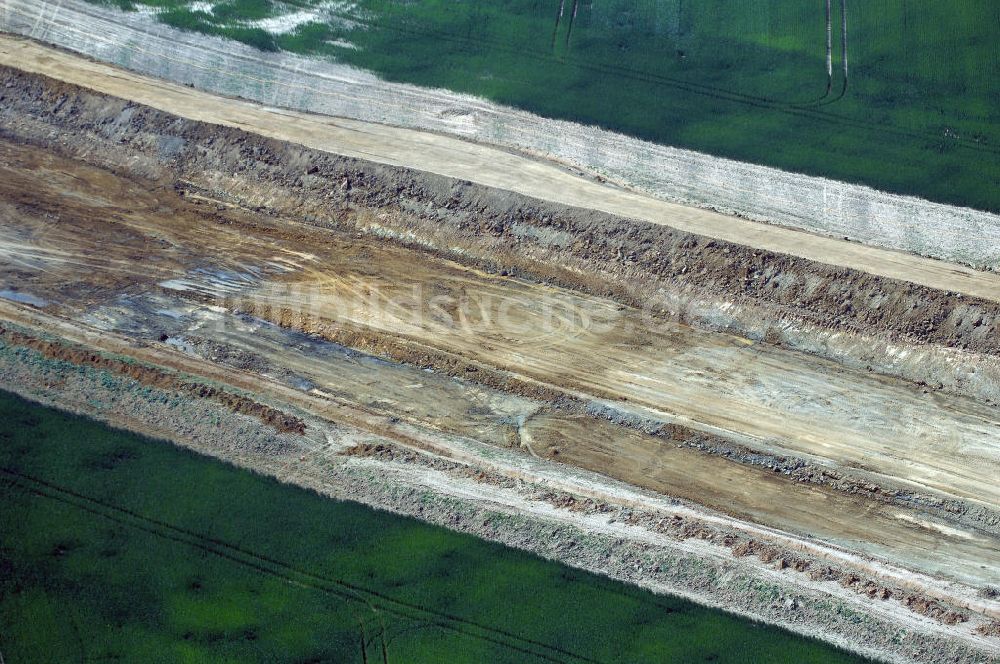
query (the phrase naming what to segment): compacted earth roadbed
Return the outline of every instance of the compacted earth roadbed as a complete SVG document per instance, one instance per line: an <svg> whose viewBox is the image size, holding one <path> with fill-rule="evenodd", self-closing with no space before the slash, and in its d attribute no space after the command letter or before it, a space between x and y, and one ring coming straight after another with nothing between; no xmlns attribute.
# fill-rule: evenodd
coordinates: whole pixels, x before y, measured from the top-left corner
<svg viewBox="0 0 1000 664"><path fill-rule="evenodd" d="M996 274L669 205L577 176L552 164L432 134L269 109L156 81L23 40L0 38L0 387L162 437L279 478L467 531L662 591L677 593L892 661L992 661L1000 651L1000 488L1000 291Z"/></svg>

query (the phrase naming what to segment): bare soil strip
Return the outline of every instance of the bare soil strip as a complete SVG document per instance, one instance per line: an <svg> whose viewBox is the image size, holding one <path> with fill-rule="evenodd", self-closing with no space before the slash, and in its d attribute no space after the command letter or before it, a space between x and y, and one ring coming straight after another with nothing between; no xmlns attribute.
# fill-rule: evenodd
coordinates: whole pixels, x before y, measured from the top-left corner
<svg viewBox="0 0 1000 664"><path fill-rule="evenodd" d="M0 15L0 28L26 35L156 78L163 78L218 94L237 96L276 106L436 132L547 157L630 186L660 199L695 205L764 222L924 255L995 271L1000 270L1000 216L881 192L859 185L827 180L664 146L593 127L544 118L465 95L384 81L370 74L339 63L281 52L267 54L227 39L188 32L164 25L148 14L118 11L83 0L6 0L7 11Z"/></svg>
<svg viewBox="0 0 1000 664"><path fill-rule="evenodd" d="M206 93L87 60L27 40L6 36L0 38L0 63L83 86L195 120L233 127L337 154L440 174L555 202L643 220L718 239L901 280L1000 302L1000 274L974 270L966 267L763 224L657 200L575 176L553 164L437 134L344 119L337 119L266 107L238 100L224 100Z"/></svg>
<svg viewBox="0 0 1000 664"><path fill-rule="evenodd" d="M145 185L93 168L4 143L3 191L8 210L0 244L4 275L63 316L123 331L135 330L155 348L178 347L213 357L222 366L207 378L232 383L227 371L239 370L237 387L253 394L262 390L256 375L290 371L319 394L433 427L606 473L625 481L908 564L924 571L974 582L988 581L980 566L998 544L986 521L951 522L949 509L923 510L913 495L932 497L958 511L977 504L995 511L1000 428L994 410L970 399L925 393L919 386L879 378L769 346L664 321L656 327L639 326L633 311L608 300L512 278L489 275L426 254L356 239L288 221L274 221L182 198L172 190L144 191ZM741 443L757 454L768 452L807 458L829 469L869 473L869 483L888 492L880 505L855 492L795 482L768 469L752 468L677 445L682 430ZM315 350L299 350L275 332L269 341L255 324L208 317L227 307L410 365L461 378L465 388L442 391L448 380L361 360L321 358ZM679 430L658 438L629 428L626 415L637 412ZM596 399L620 414L619 424L587 414L586 404ZM476 306L440 319L429 310L433 297L443 313L464 299ZM166 362L156 350L127 352L154 365ZM175 370L204 376L205 370L176 365ZM143 294L156 300L155 308L137 304ZM161 310L188 319L179 326ZM256 274L243 283L225 275ZM502 372L506 380L490 380L490 371ZM105 198L110 192L123 203L117 206ZM478 383L481 397L467 395ZM269 263L282 266L268 276Z"/></svg>
<svg viewBox="0 0 1000 664"><path fill-rule="evenodd" d="M219 433L217 417L196 402L186 405L155 389L131 388L64 364L36 374L23 357L11 365L10 355L0 346L0 374L7 385L23 395L95 415L115 425L170 438L195 449L338 497L355 499L538 552L664 592L672 592L760 619L779 622L798 632L825 638L853 650L892 661L936 661L944 654L956 661L989 662L999 649L988 635L1000 605L977 598L965 588L820 543L654 496L600 478L459 439L395 424L321 397L304 395L264 380L256 385L270 395L280 394L311 413L306 436L281 437L271 443L246 424L226 421L226 433ZM55 320L16 305L0 304L4 317L17 320L19 328L50 336L63 333L109 352L131 351L205 376L218 373L208 364L168 349L138 349L131 340ZM97 403L114 404L94 411Z"/></svg>
<svg viewBox="0 0 1000 664"><path fill-rule="evenodd" d="M1000 616L1000 603L989 588L1000 568L1000 408L977 394L991 394L999 317L995 298L975 298L689 235L651 236L641 224L575 208L553 208L510 194L332 155L176 116L34 75L0 69L0 218L0 381L7 387L112 420L335 495L355 497L616 575L843 642L857 637L887 659L929 661L945 649L959 661L986 661L1000 650L991 626ZM771 334L758 339L694 326L637 305L642 290L655 282L657 295L698 292L715 316L744 307L744 316L772 317L818 347L849 335L893 345L898 355L952 380L951 391L782 347ZM284 115L159 84L15 40L0 40L0 49L46 71L158 102L198 118L235 114L247 123L333 147L343 138L325 119ZM483 515L492 509L529 530L495 528ZM425 153L448 163L437 137L424 135ZM660 264L677 274L648 282ZM415 144L397 137L387 142L393 151ZM364 139L382 147L382 127Z"/></svg>
<svg viewBox="0 0 1000 664"><path fill-rule="evenodd" d="M995 303L681 232L666 227L577 208L568 208L469 183L338 156L228 128L202 124L5 67L8 104L1 111L11 137L41 146L56 144L62 154L119 171L122 149L134 156L125 166L132 175L166 185L208 205L240 208L403 243L497 274L516 274L613 299L657 320L672 318L701 329L723 331L828 358L844 366L901 377L925 387L1000 403L1000 307Z"/></svg>

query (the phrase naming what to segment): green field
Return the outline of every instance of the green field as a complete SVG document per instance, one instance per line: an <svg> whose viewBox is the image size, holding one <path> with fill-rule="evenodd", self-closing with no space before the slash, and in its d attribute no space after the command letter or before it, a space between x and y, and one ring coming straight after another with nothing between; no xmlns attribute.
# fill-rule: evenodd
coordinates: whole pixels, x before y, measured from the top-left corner
<svg viewBox="0 0 1000 664"><path fill-rule="evenodd" d="M0 393L0 651L6 663L100 661L161 662L482 662L846 662L858 660L819 643L670 597L662 597L494 544L351 503L334 501L197 455L165 443L114 430Z"/></svg>
<svg viewBox="0 0 1000 664"><path fill-rule="evenodd" d="M843 85L841 0L832 0L833 79L828 93L825 0L579 0L572 20L574 0L564 0L562 18L557 21L561 0L361 0L336 11L323 0L231 0L194 6L178 0L99 0L127 7L148 3L165 9L158 20L180 27L229 36L263 48L324 55L376 72L387 79L472 93L545 115L593 124L675 146L989 210L1000 210L1000 7L995 0L936 2L932 0L847 0L849 76ZM252 21L326 6L325 20L307 22L286 33L254 27Z"/></svg>

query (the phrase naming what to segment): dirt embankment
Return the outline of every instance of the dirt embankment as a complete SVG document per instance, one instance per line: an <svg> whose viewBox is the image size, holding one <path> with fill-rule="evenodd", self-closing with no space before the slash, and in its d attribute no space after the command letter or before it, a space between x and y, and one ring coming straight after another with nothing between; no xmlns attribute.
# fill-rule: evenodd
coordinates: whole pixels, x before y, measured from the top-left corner
<svg viewBox="0 0 1000 664"><path fill-rule="evenodd" d="M658 316L674 316L704 328L721 329L830 356L849 363L988 398L997 397L989 379L1000 364L1000 304L699 236L652 224L548 203L447 178L336 156L232 129L202 124L9 68L0 69L1 130L12 140L45 143L70 156L216 198L251 209L388 238L442 254L501 273L515 274L609 296ZM926 362L903 364L880 351L883 346L948 348L953 366L955 349L974 355L984 378ZM842 337L855 338L854 347L830 350ZM125 167L119 157L124 149L132 156Z"/></svg>
<svg viewBox="0 0 1000 664"><path fill-rule="evenodd" d="M386 440L344 446L341 456L377 460L385 470L402 467L420 467L441 473L457 482L479 484L517 493L533 503L544 504L560 513L599 518L637 532L646 532L682 544L689 541L724 550L744 568L766 568L772 582L779 578L792 583L797 576L811 583L843 588L843 594L878 602L881 612L896 612L900 607L947 627L975 621L975 631L986 635L991 625L961 606L943 602L917 590L853 567L813 556L734 529L715 520L711 522L689 515L667 515L652 509L620 505L546 486L534 485L501 472L405 448ZM42 390L47 396L65 391L76 396L72 403L90 403L83 395L130 403L120 392L101 394L109 388L93 375L81 373L76 367L108 368L84 352L78 353L64 341L46 340L14 330L5 330L2 337L12 344L15 340L57 364L58 370L36 373L18 389ZM587 553L599 567L618 561L623 550L654 556L645 566L626 566L632 573L655 578L679 573L677 567L657 556L660 546L652 546L640 536L635 542L618 537L615 541L622 551L592 551L578 538L562 532L556 556ZM792 593L775 604L770 594L745 594L737 589L743 607L765 608L776 615L791 616L796 626L831 625L831 616L813 607L807 591ZM262 456L242 447L227 454L225 446L212 447L211 440L220 435L209 413L202 412L183 426L190 436L192 423L199 433L194 444L181 437L180 443L198 448L207 443L212 453L255 469L274 472L273 449ZM439 513L426 501L403 499L395 492L397 503L380 506L396 508L421 504L420 516L457 528L495 539L502 531L488 533L477 530L475 524L491 525L491 519L469 519L451 509ZM173 409L162 396L176 391L171 381L144 381L145 371L124 374L151 388L142 403L148 412ZM295 448L284 450L290 466L296 458L300 465L316 451L297 446L314 444L304 437L295 437ZM134 426L133 412L117 408L104 414L112 417L112 424ZM180 407L196 414L201 395L186 394ZM685 576L686 583L701 588L701 572L710 574L709 566L698 566L693 577ZM534 550L543 542L553 543L550 537L528 539L516 544ZM89 375L92 382L87 390L72 392L68 383L84 380ZM321 465L325 473L335 473L338 463L325 456ZM932 634L914 634L912 647L933 641ZM351 491L352 498L365 498L380 487L369 484L363 497ZM292 479L317 489L303 475ZM390 471L382 476L391 483L394 474ZM329 487L331 477L326 475L324 487Z"/></svg>
<svg viewBox="0 0 1000 664"><path fill-rule="evenodd" d="M840 442L856 462L823 467L801 457L813 448L754 450L717 432L695 431L654 410L668 403L700 420L687 406L714 401L741 384L799 383L759 401L743 425L786 419L781 431L790 436L795 409L775 412L768 404L797 403L796 398L824 399L829 370L800 354L782 353L785 361L767 362L768 371L746 371L775 350L677 326L667 335L633 327L628 310L599 298L510 278L485 275L424 253L279 218L275 219L194 196L187 201L170 187L151 188L147 179L127 178L30 146L17 146L0 138L0 190L8 205L2 245L6 274L16 290L44 297L47 312L97 322L159 347L157 340L242 372L264 372L377 407L388 417L403 415L395 405L401 397L407 413L428 408L419 419L464 435L587 468L654 490L733 510L733 493L722 496L675 471L665 476L642 465L658 462L719 478L697 455L676 453L681 445L757 468L748 474L770 487L766 477L834 487L841 492L935 515L931 518L996 534L997 513L982 505L983 491L958 492L980 502L950 500L886 478L898 476L858 449L878 451L879 432L870 430L867 439ZM421 369L398 381L382 362L357 375L356 393L348 387L358 367L293 350L301 335L274 330L270 347L255 322L247 327L224 315L219 303L299 331ZM518 401L518 417L488 409L470 416L460 384L440 395L427 384L458 376L475 393L485 384L504 391L485 401L523 395L552 409L552 417L525 416L531 407ZM489 313L483 318L458 304L448 313L460 320L442 326L421 314L428 298L407 299L414 293L431 294L438 300L518 303L501 316ZM661 382L655 394L640 394L614 374L619 367L644 367ZM694 367L717 377L705 392L689 394L689 402L674 402L671 397L694 386L680 379ZM293 259L275 283L257 289L257 266L278 255ZM808 530L810 510L796 499L796 517L785 514L770 525L794 522ZM212 305L209 320L185 321L182 312L193 302ZM581 323L613 313L615 325L595 334ZM880 386L863 375L863 381L843 386L844 394L863 394ZM547 304L562 316L557 329L542 334ZM790 366L809 373L820 369L817 386L786 372ZM771 518L758 488L752 506L757 518ZM940 481L942 468L932 460L937 491L959 490ZM924 416L909 410L893 421L900 427ZM926 425L935 441L952 428ZM720 350L745 359L718 364ZM733 415L741 399L714 408ZM787 486L803 500L812 494L807 488ZM639 402L655 407L644 415L631 410ZM842 410L830 401L815 416ZM378 291L377 301L401 305L384 310L369 296ZM968 479L959 460L948 470ZM861 471L856 464L882 469L877 475ZM941 447L934 443L925 450L930 460ZM907 441L886 440L898 451ZM686 362L673 357L685 347ZM957 405L938 400L937 409ZM880 401L869 392L868 407ZM411 386L423 383L419 398ZM228 381L216 374L210 384ZM852 522L840 509L840 522ZM981 467L977 475L992 479Z"/></svg>
<svg viewBox="0 0 1000 664"><path fill-rule="evenodd" d="M802 307L787 305L779 296L788 278L821 279L811 269L840 274L846 285L855 288L872 279L898 288L894 293L923 292L927 297L913 315L925 315L933 303L941 314L963 301L957 296L778 255L765 253L587 211L542 206L520 197L422 174L341 158L223 128L201 125L42 78L6 70L8 80L0 95L25 112L0 110L3 130L15 139L32 140L79 159L95 161L132 178L141 176L185 194L201 193L265 213L277 211L319 225L386 235L442 253L458 245L466 263L495 252L490 269L568 283L582 290L616 294L618 299L642 306L638 289L649 288L653 305L659 307L653 288L677 293L700 288L699 278L710 280L704 296L727 305L736 289L725 283L747 268L742 262L747 251L775 272L774 287L748 291L744 305L763 319L768 310L777 317L776 327L805 319L804 308L823 305L824 300L806 301ZM562 383L529 379L522 372L489 365L425 343L278 308L247 310L257 316L378 355L576 410L586 408ZM768 468L798 482L828 486L890 504L928 509L950 520L995 532L997 521L994 511L881 485L878 480L823 468L797 457L767 454L675 425L631 419L619 412L592 412L588 414L744 463ZM613 236L621 248L637 242L654 260L611 250ZM643 232L684 239L680 247L641 237ZM616 399L591 385L589 396ZM836 316L821 324L841 332ZM865 315L876 316L884 307L867 308ZM932 345L930 338L916 343Z"/></svg>
<svg viewBox="0 0 1000 664"><path fill-rule="evenodd" d="M305 434L305 423L299 418L241 395L206 384L188 380L159 368L107 356L79 347L72 347L60 342L42 339L15 330L0 326L0 342L33 349L47 358L65 361L75 365L91 367L130 378L148 386L179 392L191 398L212 400L237 414L252 416L281 433Z"/></svg>
<svg viewBox="0 0 1000 664"><path fill-rule="evenodd" d="M936 600L900 587L887 587L884 580L868 577L858 572L812 559L793 551L693 518L674 515L669 518L654 512L611 505L606 502L578 496L563 491L543 490L534 498L555 508L581 514L609 515L612 519L681 541L695 539L727 548L736 559L752 556L775 569L806 574L811 581L835 581L845 588L875 600L897 599L912 611L947 625L953 625L968 621L968 615ZM511 478L500 473L472 468L466 465L432 457L387 443L361 443L341 452L347 456L373 458L386 463L418 464L486 484L507 488L517 486Z"/></svg>
<svg viewBox="0 0 1000 664"><path fill-rule="evenodd" d="M167 437L184 446L338 498L348 498L520 548L622 580L709 601L714 606L787 626L798 633L824 638L869 656L901 657L908 661L990 661L991 643L952 638L953 631L988 634L992 625L978 614L853 568L849 569L711 524L699 519L613 504L507 477L500 473L402 448L386 440L359 444L350 427L310 426L310 436L284 436L288 445L255 446L253 442L274 438L268 426L245 417L235 424L245 427L240 444L231 444L234 422L220 430L216 418L228 416L224 407L201 408L201 400L185 399L170 407L172 390L153 387L125 392L63 360L49 364L49 372L38 372L0 352L0 373L8 385L24 396L80 411L118 426ZM514 515L505 502L477 501L474 485L487 485L508 497L516 495L540 510ZM432 493L420 482L437 473L458 492L455 496ZM715 547L728 553L723 557L699 558L692 552ZM608 524L596 533L585 530L589 516ZM879 607L872 615L858 612L859 602ZM115 408L94 411L94 403L115 403ZM796 578L808 579L808 587L797 585ZM356 467L353 460L377 462ZM141 425L156 422L154 430Z"/></svg>
<svg viewBox="0 0 1000 664"><path fill-rule="evenodd" d="M883 246L995 270L1000 269L1000 219L995 215L877 191L863 186L797 174L665 146L594 127L547 118L456 93L379 80L367 72L323 58L309 58L286 52L262 54L256 49L230 40L184 31L160 23L147 13L122 12L83 0L7 0L0 24L12 32L24 34L145 74L221 94L235 95L285 109L298 109L363 121L389 123L433 132L454 146L458 135L483 144L483 153L502 154L494 145L540 155L605 176L665 200L678 201L839 238L847 236L870 245Z"/></svg>

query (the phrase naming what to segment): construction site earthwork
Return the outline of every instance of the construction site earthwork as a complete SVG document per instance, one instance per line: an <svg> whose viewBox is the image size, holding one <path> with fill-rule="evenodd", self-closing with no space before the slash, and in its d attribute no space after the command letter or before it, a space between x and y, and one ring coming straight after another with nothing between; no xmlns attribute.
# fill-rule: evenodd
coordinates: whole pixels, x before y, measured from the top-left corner
<svg viewBox="0 0 1000 664"><path fill-rule="evenodd" d="M1000 657L1000 223L995 214L727 162L698 172L771 183L782 202L741 198L706 179L698 192L658 191L650 175L588 158L586 145L620 140L598 128L566 129L578 153L559 152L560 124L511 109L493 139L454 127L508 111L470 97L366 79L317 79L281 52L238 90L198 79L222 42L86 3L4 0L0 57L0 387L21 397L175 444L293 485L461 531L665 595L677 596L826 642L863 657L900 662L993 662ZM826 216L880 220L857 231L820 227ZM916 218L939 226L921 236L891 229ZM374 117L363 114L360 87L383 100ZM425 121L411 107L438 104ZM309 104L325 94L334 110Z"/></svg>

